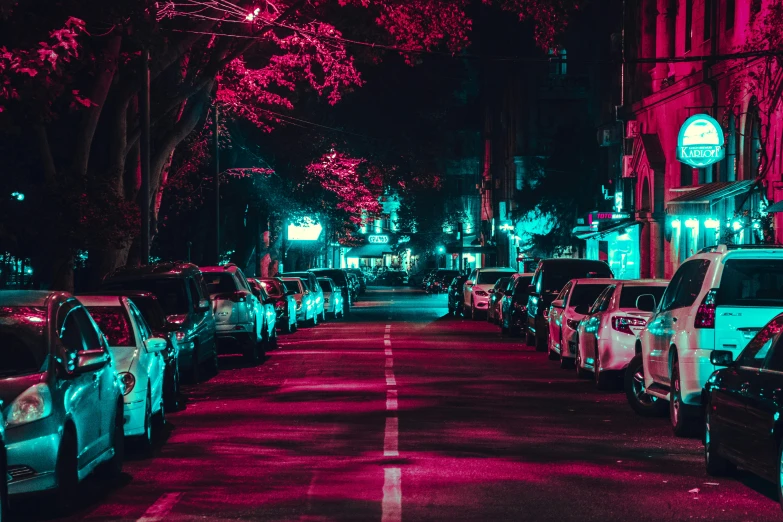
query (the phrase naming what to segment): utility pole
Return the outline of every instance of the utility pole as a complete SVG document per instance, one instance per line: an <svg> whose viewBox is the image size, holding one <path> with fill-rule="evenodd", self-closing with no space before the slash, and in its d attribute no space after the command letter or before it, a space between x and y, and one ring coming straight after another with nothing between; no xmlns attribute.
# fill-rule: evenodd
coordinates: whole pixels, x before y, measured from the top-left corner
<svg viewBox="0 0 783 522"><path fill-rule="evenodd" d="M143 266L149 263L150 245L150 88L149 51L145 48L142 53L142 74L141 119L141 140L140 144L141 166L141 185L140 189L141 201L141 244L140 261Z"/></svg>
<svg viewBox="0 0 783 522"><path fill-rule="evenodd" d="M215 195L215 265L220 263L220 181L219 177L220 173L219 156L219 110L216 103L214 106L214 147L215 169L214 187Z"/></svg>

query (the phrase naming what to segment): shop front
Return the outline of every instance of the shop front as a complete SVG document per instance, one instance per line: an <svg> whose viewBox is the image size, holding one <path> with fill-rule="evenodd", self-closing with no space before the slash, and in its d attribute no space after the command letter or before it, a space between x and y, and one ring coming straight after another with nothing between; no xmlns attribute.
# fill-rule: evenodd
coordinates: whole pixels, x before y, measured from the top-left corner
<svg viewBox="0 0 783 522"><path fill-rule="evenodd" d="M629 213L613 212L593 212L588 215L588 226L578 227L573 231L576 236L586 241L585 258L593 260L600 260L608 263L617 279L640 279L639 232L641 223L635 221Z"/></svg>

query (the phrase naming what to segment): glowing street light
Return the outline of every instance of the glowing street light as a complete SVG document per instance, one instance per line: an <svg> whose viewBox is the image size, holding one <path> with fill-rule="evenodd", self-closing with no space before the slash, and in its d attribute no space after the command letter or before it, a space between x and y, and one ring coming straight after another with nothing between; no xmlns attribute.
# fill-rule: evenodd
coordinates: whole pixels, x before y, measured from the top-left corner
<svg viewBox="0 0 783 522"><path fill-rule="evenodd" d="M438 253L442 254L445 253L445 248L443 246L439 246L437 249Z"/></svg>
<svg viewBox="0 0 783 522"><path fill-rule="evenodd" d="M22 201L25 199L25 195L23 193L16 191L15 193L14 191L11 195L12 198L18 201Z"/></svg>

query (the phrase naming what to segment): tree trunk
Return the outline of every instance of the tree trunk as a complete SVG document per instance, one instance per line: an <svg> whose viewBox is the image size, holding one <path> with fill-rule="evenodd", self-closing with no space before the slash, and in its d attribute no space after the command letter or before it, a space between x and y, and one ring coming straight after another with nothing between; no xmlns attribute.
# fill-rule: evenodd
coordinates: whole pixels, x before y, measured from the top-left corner
<svg viewBox="0 0 783 522"><path fill-rule="evenodd" d="M124 266L127 262L130 243L126 246L121 248L110 247L91 249L89 253L90 271L90 277L88 281L89 289L93 290L98 289L104 276L117 268Z"/></svg>
<svg viewBox="0 0 783 522"><path fill-rule="evenodd" d="M53 290L60 290L72 293L74 292L74 265L75 257L71 254L59 254L47 259L48 271L50 275L50 288Z"/></svg>

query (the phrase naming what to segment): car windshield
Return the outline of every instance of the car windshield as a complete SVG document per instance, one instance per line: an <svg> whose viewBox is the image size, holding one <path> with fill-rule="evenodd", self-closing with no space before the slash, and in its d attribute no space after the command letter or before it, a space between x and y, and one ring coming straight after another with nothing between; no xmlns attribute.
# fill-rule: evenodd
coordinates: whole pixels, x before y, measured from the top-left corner
<svg viewBox="0 0 783 522"><path fill-rule="evenodd" d="M165 316L160 306L155 299L148 297L131 297L132 302L137 306L141 314L153 330L159 330L165 328Z"/></svg>
<svg viewBox="0 0 783 522"><path fill-rule="evenodd" d="M561 262L551 266L544 268L543 280L544 292L549 293L559 293L569 280L579 278L611 278L612 274L608 266L603 263L577 262Z"/></svg>
<svg viewBox="0 0 783 522"><path fill-rule="evenodd" d="M336 269L316 269L311 271L322 277L328 277L332 279L337 285L346 286L346 279L345 274L342 270Z"/></svg>
<svg viewBox="0 0 783 522"><path fill-rule="evenodd" d="M146 291L154 294L157 298L166 315L176 315L187 314L190 310L185 283L185 279L175 278L169 278L149 279L145 278L143 279L115 282L109 282L103 286L105 290L123 290Z"/></svg>
<svg viewBox="0 0 783 522"><path fill-rule="evenodd" d="M330 281L320 280L318 282L323 292L331 292L332 290Z"/></svg>
<svg viewBox="0 0 783 522"><path fill-rule="evenodd" d="M600 294L605 290L608 285L606 284L586 284L582 283L575 286L570 295L568 306L573 307L584 305L592 305Z"/></svg>
<svg viewBox="0 0 783 522"><path fill-rule="evenodd" d="M135 347L135 339L130 321L124 308L120 306L92 306L87 308L90 314L106 336L110 346L117 347Z"/></svg>
<svg viewBox="0 0 783 522"><path fill-rule="evenodd" d="M510 273L507 271L481 271L478 275L478 279L477 284L484 285L490 284L494 284L498 279L505 276L509 276Z"/></svg>
<svg viewBox="0 0 783 522"><path fill-rule="evenodd" d="M636 303L639 296L647 294L653 295L656 303L659 303L666 288L665 286L623 286L620 297L619 308L624 309L637 309Z"/></svg>
<svg viewBox="0 0 783 522"><path fill-rule="evenodd" d="M41 372L46 359L47 351L44 334L47 323L46 318L46 309L42 307L26 307L20 306L8 307L0 306L0 377L8 377Z"/></svg>
<svg viewBox="0 0 783 522"><path fill-rule="evenodd" d="M505 278L500 278L496 283L495 285L495 289L498 290L505 289L508 285L510 278L511 277L503 277Z"/></svg>
<svg viewBox="0 0 783 522"><path fill-rule="evenodd" d="M232 275L228 272L208 272L203 274L204 280L211 295L223 293L232 293L238 291L236 283Z"/></svg>
<svg viewBox="0 0 783 522"><path fill-rule="evenodd" d="M297 279L292 279L290 280L285 280L285 284L287 289L294 292L299 294L304 292L301 280Z"/></svg>
<svg viewBox="0 0 783 522"><path fill-rule="evenodd" d="M280 284L280 282L273 280L263 280L259 283L270 297L282 297L285 292L283 285Z"/></svg>
<svg viewBox="0 0 783 522"><path fill-rule="evenodd" d="M759 259L728 259L725 264L717 297L718 305L731 306L783 306L783 261Z"/></svg>
<svg viewBox="0 0 783 522"><path fill-rule="evenodd" d="M760 368L767 356L776 336L783 328L783 314L776 317L761 329L741 353L737 361L737 366L742 366L756 368Z"/></svg>

